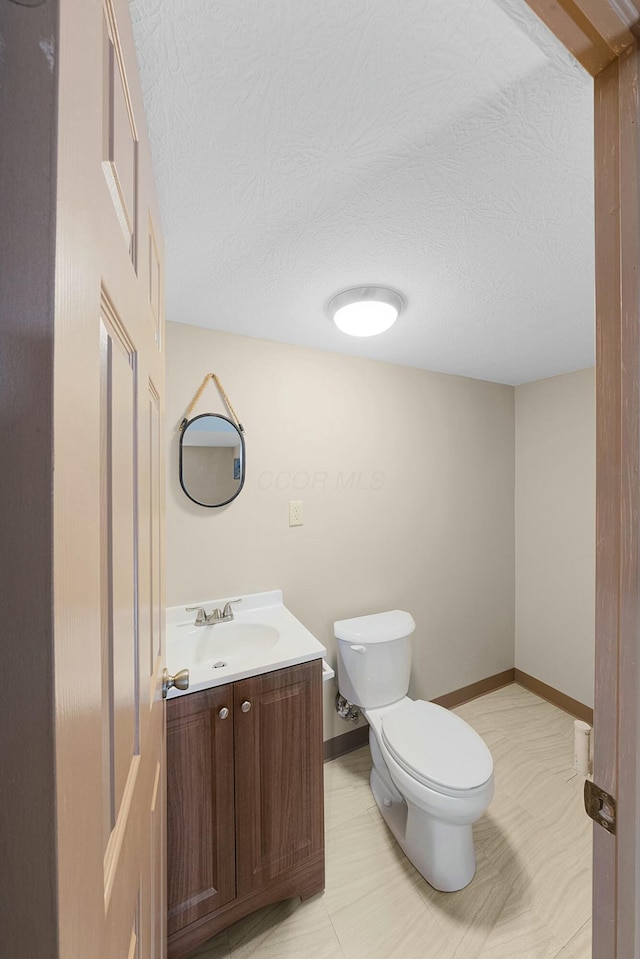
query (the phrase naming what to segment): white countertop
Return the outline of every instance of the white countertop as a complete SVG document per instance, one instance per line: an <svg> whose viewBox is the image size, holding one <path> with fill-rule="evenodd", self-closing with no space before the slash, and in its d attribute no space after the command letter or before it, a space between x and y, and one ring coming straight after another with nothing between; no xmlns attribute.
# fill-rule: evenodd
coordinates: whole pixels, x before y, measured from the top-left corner
<svg viewBox="0 0 640 959"><path fill-rule="evenodd" d="M242 603L233 606L234 622L195 626L195 612L187 613L184 606L167 608L167 667L171 675L186 667L190 672L190 684L188 690L169 689L168 698L179 696L325 657L326 649L284 605L280 590L242 596ZM202 606L208 614L214 608L222 609L227 602L239 598L231 596L188 605ZM332 671L324 664L325 676L333 675Z"/></svg>

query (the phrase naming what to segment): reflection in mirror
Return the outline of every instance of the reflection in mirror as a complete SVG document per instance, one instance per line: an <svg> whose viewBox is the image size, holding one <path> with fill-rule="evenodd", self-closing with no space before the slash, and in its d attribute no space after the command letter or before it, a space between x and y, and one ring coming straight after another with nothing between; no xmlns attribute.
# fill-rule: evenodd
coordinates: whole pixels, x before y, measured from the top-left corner
<svg viewBox="0 0 640 959"><path fill-rule="evenodd" d="M182 432L180 442L180 483L187 496L199 505L207 507L218 507L226 505L238 495L244 483L245 471L245 450L244 437L232 421L223 415L201 414L188 421Z"/></svg>

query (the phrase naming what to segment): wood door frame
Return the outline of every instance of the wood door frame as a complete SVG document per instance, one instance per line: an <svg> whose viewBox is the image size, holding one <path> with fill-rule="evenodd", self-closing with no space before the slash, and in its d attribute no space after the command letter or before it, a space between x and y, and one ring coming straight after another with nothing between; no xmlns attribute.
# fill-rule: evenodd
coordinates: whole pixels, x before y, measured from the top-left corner
<svg viewBox="0 0 640 959"><path fill-rule="evenodd" d="M635 872L640 840L638 774L638 640L640 624L639 550L640 478L640 286L640 223L638 123L640 4L637 0L527 0L528 4L594 78L596 314L596 626L594 728L594 781L617 799L618 838L594 825L593 886L593 956L597 959L631 959L640 955L640 926L636 909L640 902L640 878Z"/></svg>

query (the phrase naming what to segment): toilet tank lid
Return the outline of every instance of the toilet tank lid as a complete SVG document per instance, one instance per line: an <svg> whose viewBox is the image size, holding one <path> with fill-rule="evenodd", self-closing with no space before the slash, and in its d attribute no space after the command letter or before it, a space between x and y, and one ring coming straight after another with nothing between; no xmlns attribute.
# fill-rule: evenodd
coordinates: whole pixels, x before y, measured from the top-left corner
<svg viewBox="0 0 640 959"><path fill-rule="evenodd" d="M400 610L393 610L334 622L334 635L339 639L350 642L373 643L380 643L396 640L410 635L415 630L416 624L410 613Z"/></svg>

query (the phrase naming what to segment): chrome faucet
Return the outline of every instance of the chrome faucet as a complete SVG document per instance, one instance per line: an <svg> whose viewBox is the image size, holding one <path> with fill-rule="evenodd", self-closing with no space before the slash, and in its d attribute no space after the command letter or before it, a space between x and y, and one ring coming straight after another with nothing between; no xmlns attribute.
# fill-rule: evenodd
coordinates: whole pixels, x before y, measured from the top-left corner
<svg viewBox="0 0 640 959"><path fill-rule="evenodd" d="M232 621L234 618L234 613L232 609L232 604L241 603L242 599L240 598L235 600L229 601L224 606L222 614L222 621Z"/></svg>
<svg viewBox="0 0 640 959"><path fill-rule="evenodd" d="M208 615L203 607L187 607L185 611L196 611L196 616L194 624L197 627L204 626L233 621L234 617L232 608L232 604L243 602L241 598L227 602L222 610L219 608L215 608Z"/></svg>

